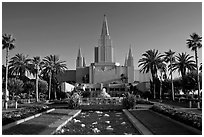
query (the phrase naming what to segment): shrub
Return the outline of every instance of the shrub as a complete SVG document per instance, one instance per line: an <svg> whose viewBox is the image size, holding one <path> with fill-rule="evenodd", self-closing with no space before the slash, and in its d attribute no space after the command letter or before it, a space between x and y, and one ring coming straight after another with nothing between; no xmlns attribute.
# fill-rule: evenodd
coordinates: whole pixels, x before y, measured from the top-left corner
<svg viewBox="0 0 204 137"><path fill-rule="evenodd" d="M159 104L153 104L155 105L151 108L152 110L168 116L171 118L179 121L194 127L200 130L202 130L202 115L197 114L190 112L179 111L174 108L167 105Z"/></svg>
<svg viewBox="0 0 204 137"><path fill-rule="evenodd" d="M135 104L135 100L133 95L128 93L128 95L125 95L125 96L122 101L122 104L124 108L128 109L133 108Z"/></svg>
<svg viewBox="0 0 204 137"><path fill-rule="evenodd" d="M90 91L82 91L82 94L81 94L83 98L89 98L91 94Z"/></svg>
<svg viewBox="0 0 204 137"><path fill-rule="evenodd" d="M73 94L70 99L68 103L68 108L69 108L73 109L78 107L79 105L79 103L80 97L78 93L73 93Z"/></svg>

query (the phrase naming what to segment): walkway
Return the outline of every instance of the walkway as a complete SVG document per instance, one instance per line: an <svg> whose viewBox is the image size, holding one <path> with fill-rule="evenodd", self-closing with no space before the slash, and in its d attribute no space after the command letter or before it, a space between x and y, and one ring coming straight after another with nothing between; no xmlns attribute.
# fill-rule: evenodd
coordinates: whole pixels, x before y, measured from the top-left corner
<svg viewBox="0 0 204 137"><path fill-rule="evenodd" d="M22 123L7 129L3 130L2 133L4 135L49 135L65 124L73 117L80 113L80 110L61 109L55 109L55 110L49 113L47 113L35 118Z"/></svg>

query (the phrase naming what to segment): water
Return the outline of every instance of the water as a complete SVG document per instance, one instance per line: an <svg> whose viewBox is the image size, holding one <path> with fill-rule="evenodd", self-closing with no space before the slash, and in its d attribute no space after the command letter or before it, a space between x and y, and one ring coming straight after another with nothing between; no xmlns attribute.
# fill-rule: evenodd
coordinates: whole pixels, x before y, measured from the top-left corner
<svg viewBox="0 0 204 137"><path fill-rule="evenodd" d="M68 123L59 131L55 134L60 135L106 135L138 135L139 133L132 125L127 118L123 112L119 111L83 111L85 112L81 112L78 116L74 118Z"/></svg>

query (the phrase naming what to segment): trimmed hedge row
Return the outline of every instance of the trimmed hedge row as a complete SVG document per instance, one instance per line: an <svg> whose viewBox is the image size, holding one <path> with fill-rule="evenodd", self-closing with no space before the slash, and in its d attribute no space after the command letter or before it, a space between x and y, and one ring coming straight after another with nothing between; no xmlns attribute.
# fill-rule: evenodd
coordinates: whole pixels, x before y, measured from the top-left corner
<svg viewBox="0 0 204 137"><path fill-rule="evenodd" d="M43 112L47 110L48 110L48 106L44 105L34 105L36 106L31 106L20 109L16 110L18 111L6 112L2 112L2 126L3 126L10 123L14 122L18 120L23 119L36 114Z"/></svg>
<svg viewBox="0 0 204 137"><path fill-rule="evenodd" d="M167 105L161 104L159 104L155 103L151 109L152 110L156 112L158 112L167 116L171 118L179 121L183 123L187 124L196 128L200 130L202 130L202 115L197 114L192 112L189 112L179 111L172 107Z"/></svg>
<svg viewBox="0 0 204 137"><path fill-rule="evenodd" d="M144 99L136 99L136 104L143 104L152 105L155 104L151 102Z"/></svg>

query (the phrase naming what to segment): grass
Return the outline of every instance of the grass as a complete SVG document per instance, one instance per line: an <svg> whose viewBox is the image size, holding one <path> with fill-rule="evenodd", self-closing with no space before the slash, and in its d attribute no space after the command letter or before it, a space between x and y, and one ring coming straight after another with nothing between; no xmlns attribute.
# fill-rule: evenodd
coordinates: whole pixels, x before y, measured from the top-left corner
<svg viewBox="0 0 204 137"><path fill-rule="evenodd" d="M120 111L82 111L81 114L72 120L66 125L58 132L56 133L57 135L61 134L74 135L120 135L131 134L136 135L140 133L131 125L126 116Z"/></svg>

